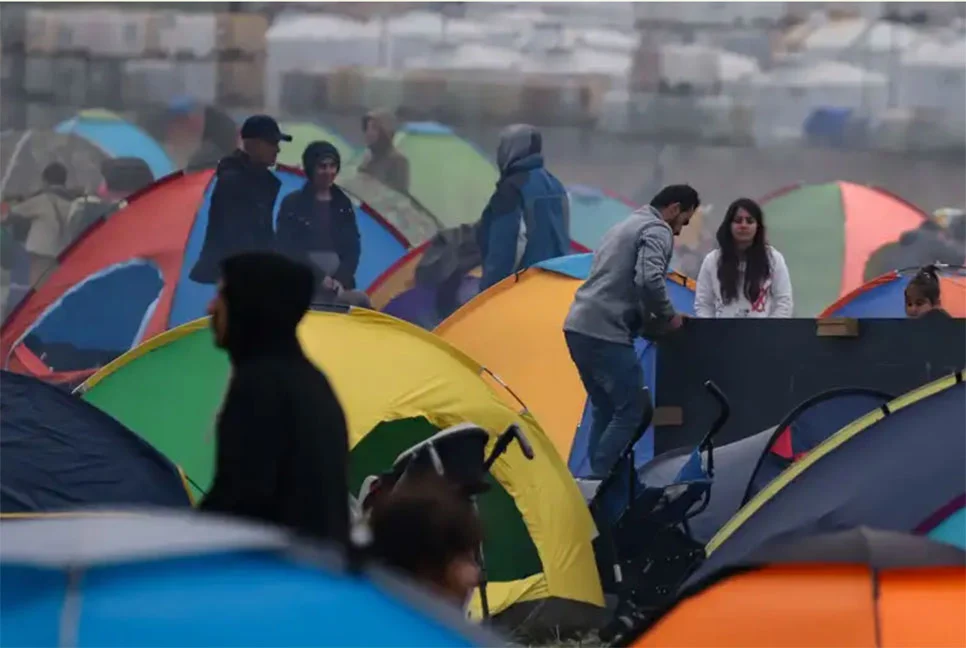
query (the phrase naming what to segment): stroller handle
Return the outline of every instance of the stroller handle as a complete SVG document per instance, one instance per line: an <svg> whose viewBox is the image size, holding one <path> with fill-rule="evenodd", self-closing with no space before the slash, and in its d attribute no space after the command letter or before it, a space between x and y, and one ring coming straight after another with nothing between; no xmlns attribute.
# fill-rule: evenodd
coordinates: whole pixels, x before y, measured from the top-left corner
<svg viewBox="0 0 966 648"><path fill-rule="evenodd" d="M730 403L725 395L713 381L709 380L704 383L705 388L718 403L719 413L702 443L702 447L708 444L721 429L730 417Z"/></svg>
<svg viewBox="0 0 966 648"><path fill-rule="evenodd" d="M488 471L495 462L508 448L511 443L516 440L527 460L533 460L534 454L531 444L523 432L515 422L509 426L498 438L491 454L485 461L485 467Z"/></svg>

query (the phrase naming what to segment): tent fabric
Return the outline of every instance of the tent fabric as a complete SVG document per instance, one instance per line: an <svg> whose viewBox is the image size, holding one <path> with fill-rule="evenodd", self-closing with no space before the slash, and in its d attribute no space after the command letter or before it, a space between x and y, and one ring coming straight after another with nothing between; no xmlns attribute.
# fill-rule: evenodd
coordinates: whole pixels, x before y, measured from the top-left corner
<svg viewBox="0 0 966 648"><path fill-rule="evenodd" d="M906 318L904 292L909 282L918 272L920 268L910 268L891 272L862 285L839 299L824 310L819 317L881 318ZM966 267L944 267L939 269L940 281L940 294L943 307L951 316L958 318L966 318Z"/></svg>
<svg viewBox="0 0 966 648"><path fill-rule="evenodd" d="M42 189L42 172L47 165L53 162L61 162L68 170L67 186L91 192L97 189L103 180L100 169L102 162L109 158L101 149L87 140L75 134L64 134L40 130L16 131L9 130L0 133L0 193L4 200L17 200L34 194Z"/></svg>
<svg viewBox="0 0 966 648"><path fill-rule="evenodd" d="M334 550L303 544L271 529L189 513L178 516L145 511L139 514L21 521L0 526L0 575L5 583L0 600L6 644L41 646L73 645L78 647L203 645L208 646L496 646L498 639L414 587L376 568L365 567L360 574L349 573ZM87 560L75 548L89 543L92 538L111 547L100 559ZM64 615L65 601L78 603L73 614Z"/></svg>
<svg viewBox="0 0 966 648"><path fill-rule="evenodd" d="M816 647L871 646L902 648L907 646L942 647L961 644L966 620L966 567L963 552L919 538L879 531L857 529L834 534L803 537L796 544L772 547L694 586L685 596L630 645L636 648L657 647L665 648L711 646L751 648L787 645ZM866 539L864 548L856 540Z"/></svg>
<svg viewBox="0 0 966 648"><path fill-rule="evenodd" d="M57 268L37 289L26 296L0 329L0 348L4 368L59 382L73 382L150 337L203 315L216 287L191 281L189 274L201 252L214 183L212 170L173 174L131 197L125 207L95 226L62 255ZM404 253L409 244L372 209L356 203L356 213L362 240L362 256L356 278L362 288ZM303 185L303 175L282 167L275 172L283 184L275 205L276 213L283 196Z"/></svg>
<svg viewBox="0 0 966 648"><path fill-rule="evenodd" d="M461 138L450 129L440 124L415 122L406 124L400 129L395 138L396 147L410 162L410 194L438 218L443 228L473 223L479 220L499 177L497 167L471 143Z"/></svg>
<svg viewBox="0 0 966 648"><path fill-rule="evenodd" d="M571 185L567 187L570 200L570 225L572 238L591 250L596 249L605 233L613 226L626 218L636 208L631 202L614 194L583 185Z"/></svg>
<svg viewBox="0 0 966 648"><path fill-rule="evenodd" d="M498 436L513 422L521 426L534 448L536 458L528 463L518 448L512 448L494 465L495 487L479 500L486 529L485 555L492 585L489 589L491 610L497 613L518 602L552 597L598 606L603 602L591 544L593 523L576 486L542 430L529 414L520 415L502 396L497 385L485 378L481 366L429 332L374 311L351 309L346 312L310 312L298 330L305 352L328 376L346 412L351 446L350 485L356 493L365 477L387 469L402 451L450 425L470 421ZM228 377L228 358L214 347L206 320L198 320L161 335L106 366L78 389L85 399L118 419L183 467L192 482L205 489L211 482L215 451L212 428Z"/></svg>
<svg viewBox="0 0 966 648"><path fill-rule="evenodd" d="M82 111L74 117L62 122L55 127L56 132L64 134L75 134L91 142L112 158L135 157L142 159L150 169L157 180L177 170L162 146L142 129L135 125L124 120L116 114L101 110Z"/></svg>
<svg viewBox="0 0 966 648"><path fill-rule="evenodd" d="M778 538L787 538L863 525L889 531L910 532L966 490L961 458L966 452L966 411L963 406L966 390L961 371L910 392L847 425L791 466L749 501L706 545L707 559L689 580L689 586L725 565L739 562L759 547Z"/></svg>
<svg viewBox="0 0 966 648"><path fill-rule="evenodd" d="M356 155L359 151L337 132L314 123L308 122L288 122L280 124L282 132L292 135L292 141L281 143L278 162L287 166L296 167L301 167L301 162L302 153L309 144L315 141L327 141L333 144L339 152L344 168Z"/></svg>
<svg viewBox="0 0 966 648"><path fill-rule="evenodd" d="M897 198L878 189L845 182L833 182L824 184L796 186L774 194L762 201L770 241L785 257L795 288L795 315L805 317L815 316L828 304L862 285L866 263L873 252L885 244L897 241L904 232L915 229L928 218L922 211Z"/></svg>
<svg viewBox="0 0 966 648"><path fill-rule="evenodd" d="M103 412L60 389L33 378L7 372L0 373L0 515L64 511L86 506L145 505L172 507L190 507L191 501L180 472L175 466L132 432Z"/></svg>
<svg viewBox="0 0 966 648"><path fill-rule="evenodd" d="M367 174L360 174L351 169L343 172L338 179L340 185L378 212L402 234L411 245L418 246L429 240L441 230L441 224L436 217L410 195L397 192Z"/></svg>
<svg viewBox="0 0 966 648"><path fill-rule="evenodd" d="M586 430L587 422L581 423L587 398L566 346L562 328L576 289L587 275L592 258L592 254L577 254L544 262L499 282L464 305L436 328L435 333L468 354L503 380L532 412L549 436L561 457L570 461L571 471L586 464L586 435L576 430ZM674 275L667 283L676 307L685 312L693 312L693 290L681 285L689 280ZM640 348L647 383L654 395L654 349L648 345ZM641 453L649 458L653 453L652 435L641 440Z"/></svg>

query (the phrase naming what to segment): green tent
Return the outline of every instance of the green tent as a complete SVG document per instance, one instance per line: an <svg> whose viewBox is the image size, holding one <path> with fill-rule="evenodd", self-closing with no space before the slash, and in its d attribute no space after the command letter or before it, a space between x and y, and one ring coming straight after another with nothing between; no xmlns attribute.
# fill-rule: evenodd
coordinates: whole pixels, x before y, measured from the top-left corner
<svg viewBox="0 0 966 648"><path fill-rule="evenodd" d="M410 194L436 216L445 228L478 222L500 176L495 165L471 143L459 137L448 127L434 123L407 123L397 134L395 140L396 148L408 158L410 165Z"/></svg>
<svg viewBox="0 0 966 648"><path fill-rule="evenodd" d="M288 122L280 125L282 131L294 137L292 142L282 143L278 161L281 164L294 167L301 167L301 156L307 145L314 141L327 141L333 144L339 152L344 166L357 155L357 150L346 140L335 132L309 122Z"/></svg>

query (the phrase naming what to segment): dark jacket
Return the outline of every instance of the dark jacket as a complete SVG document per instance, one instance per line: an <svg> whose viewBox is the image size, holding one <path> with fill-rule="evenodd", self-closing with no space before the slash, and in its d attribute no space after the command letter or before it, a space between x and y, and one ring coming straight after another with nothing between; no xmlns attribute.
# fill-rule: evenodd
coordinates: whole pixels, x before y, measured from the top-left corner
<svg viewBox="0 0 966 648"><path fill-rule="evenodd" d="M301 191L294 192L283 199L279 212L276 239L277 250L295 260L311 265L307 254L319 248L313 246L313 240L319 237L315 200L311 185L307 182ZM336 185L331 187L331 227L330 234L341 263L333 277L346 289L355 289L355 277L361 254L361 241L355 211L349 197Z"/></svg>
<svg viewBox="0 0 966 648"><path fill-rule="evenodd" d="M219 161L215 175L216 181L211 198L208 220L203 246L198 260L189 277L198 283L213 284L219 280L219 263L230 256L247 251L265 251L274 249L274 232L273 221L274 205L282 182L269 169L254 165L247 154L239 150Z"/></svg>
<svg viewBox="0 0 966 648"><path fill-rule="evenodd" d="M276 254L252 253L228 258L222 265L228 315L226 347L234 370L217 423L217 456L214 483L199 507L204 510L243 517L281 525L312 536L345 542L348 538L349 518L347 480L348 440L344 413L326 377L305 357L296 336L296 327L309 306L313 290L311 270Z"/></svg>
<svg viewBox="0 0 966 648"><path fill-rule="evenodd" d="M864 278L867 282L890 271L919 267L934 263L953 265L963 265L966 252L944 239L938 227L930 223L915 230L908 231L902 234L899 241L882 246L872 254L866 264Z"/></svg>
<svg viewBox="0 0 966 648"><path fill-rule="evenodd" d="M532 126L518 125L507 128L501 136L497 159L501 174L495 192L483 212L478 233L478 240L483 262L483 273L479 288L483 290L512 274L542 261L566 255L570 248L569 225L569 198L562 183L545 168L540 134Z"/></svg>

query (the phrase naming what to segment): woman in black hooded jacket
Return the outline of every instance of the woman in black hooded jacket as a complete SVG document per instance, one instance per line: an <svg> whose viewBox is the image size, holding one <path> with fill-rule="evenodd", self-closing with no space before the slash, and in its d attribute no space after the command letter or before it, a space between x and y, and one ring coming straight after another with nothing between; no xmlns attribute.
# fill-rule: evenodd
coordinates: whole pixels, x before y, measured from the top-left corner
<svg viewBox="0 0 966 648"><path fill-rule="evenodd" d="M356 284L355 277L361 254L360 235L353 206L349 198L334 182L340 169L341 161L337 148L329 142L313 142L307 146L301 157L307 180L302 189L286 196L281 203L276 228L276 240L278 251L292 259L309 264L316 272L318 281L324 289L337 293L354 290Z"/></svg>

